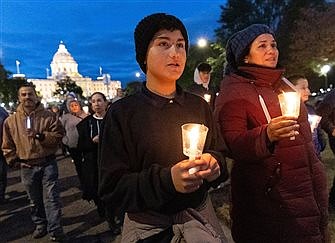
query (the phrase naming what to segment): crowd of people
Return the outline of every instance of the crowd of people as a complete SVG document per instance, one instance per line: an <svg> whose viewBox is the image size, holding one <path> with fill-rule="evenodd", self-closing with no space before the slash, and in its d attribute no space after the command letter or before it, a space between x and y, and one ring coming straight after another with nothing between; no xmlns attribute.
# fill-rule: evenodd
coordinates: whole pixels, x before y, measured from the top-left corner
<svg viewBox="0 0 335 243"><path fill-rule="evenodd" d="M330 146L335 154L335 97L331 91L315 108L308 103L309 91L308 80L301 74L285 78L283 68L278 65L279 52L273 31L266 25L254 24L232 35L226 46L227 63L219 92L210 85L211 65L201 61L194 69L194 83L185 91L177 83L185 68L189 44L188 33L183 23L175 16L163 13L156 13L144 17L137 25L134 32L136 59L147 78L138 93L124 97L120 92L109 106L106 96L100 92L93 93L90 98L90 115L84 112L74 93L69 93L61 108L49 111L40 103L35 90L31 84L22 85L18 91L19 105L15 113L9 116L0 108L0 119L2 144L0 158L0 203L5 203L6 166L20 168L22 181L30 201L32 222L36 225L32 237L41 238L48 234L52 241L63 241L67 238L61 223L61 202L59 192L58 169L55 157L55 152L61 148L70 154L77 172L83 199L94 202L101 217L105 219L114 234L122 234L122 242L227 242L227 238L221 227L209 196L209 188L216 188L230 177L232 200L231 204L232 236L236 243L265 242L330 242L328 219L329 204L335 208L335 181L329 197L327 188L326 171L321 156L326 144L322 129L328 134ZM183 148L182 126L189 123L200 124L209 130L200 154L188 157ZM278 95L293 91L300 95L299 115L282 114ZM229 176L226 161L227 156L233 160L232 170ZM319 116L319 125L311 122L311 116Z"/></svg>

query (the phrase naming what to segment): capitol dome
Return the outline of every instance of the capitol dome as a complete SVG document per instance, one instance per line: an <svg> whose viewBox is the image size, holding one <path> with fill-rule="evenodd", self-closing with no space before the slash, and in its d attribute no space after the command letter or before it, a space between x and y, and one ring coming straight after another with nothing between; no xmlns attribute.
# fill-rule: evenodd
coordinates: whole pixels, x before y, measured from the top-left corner
<svg viewBox="0 0 335 243"><path fill-rule="evenodd" d="M79 78L83 76L79 74L78 69L78 65L77 63L72 56L68 51L63 42L61 41L58 48L57 52L54 55L52 61L50 65L52 74L51 73L52 78L59 79L61 79L66 77L75 78Z"/></svg>

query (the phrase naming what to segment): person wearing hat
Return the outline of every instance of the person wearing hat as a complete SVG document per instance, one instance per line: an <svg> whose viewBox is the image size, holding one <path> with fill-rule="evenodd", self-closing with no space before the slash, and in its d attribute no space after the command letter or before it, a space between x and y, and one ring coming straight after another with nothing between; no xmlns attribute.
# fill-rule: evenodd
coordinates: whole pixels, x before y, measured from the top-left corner
<svg viewBox="0 0 335 243"><path fill-rule="evenodd" d="M199 64L198 64L194 72L194 83L186 90L194 94L198 95L207 101L211 108L212 109L214 109L215 100L216 94L215 90L211 87L210 86L210 81L212 66L207 63L203 62Z"/></svg>
<svg viewBox="0 0 335 243"><path fill-rule="evenodd" d="M99 194L110 211L117 215L122 211L126 212L122 232L122 242L179 242L183 239L187 242L195 242L197 238L202 242L225 242L225 237L219 223L208 195L208 188L217 186L227 178L226 164L220 148L221 144L211 111L205 100L195 95L185 92L176 83L177 79L181 76L184 70L189 42L187 32L182 22L174 16L163 13L156 13L143 18L136 27L134 34L136 54L136 59L147 79L138 93L125 97L112 105L105 116L105 123L101 141L99 168ZM187 123L198 123L203 124L209 128L203 154L190 162L183 152L181 126ZM196 166L200 169L197 173L189 173L189 169Z"/></svg>
<svg viewBox="0 0 335 243"><path fill-rule="evenodd" d="M219 124L222 136L234 161L231 176L232 204L232 235L235 242L327 242L328 238L327 228L328 220L328 194L325 169L318 157L313 147L311 131L307 118L307 111L303 104L300 105L300 113L299 117L282 115L278 95L283 92L294 91L294 87L288 80L283 77L284 70L278 66L278 59L279 53L273 32L268 26L261 24L254 24L234 34L227 42L226 51L227 64L219 95L216 100L215 116Z"/></svg>

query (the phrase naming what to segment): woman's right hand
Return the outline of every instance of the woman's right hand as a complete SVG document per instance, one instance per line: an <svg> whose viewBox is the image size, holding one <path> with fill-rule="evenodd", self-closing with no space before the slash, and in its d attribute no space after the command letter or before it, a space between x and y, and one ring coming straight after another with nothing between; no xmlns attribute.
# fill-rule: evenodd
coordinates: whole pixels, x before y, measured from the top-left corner
<svg viewBox="0 0 335 243"><path fill-rule="evenodd" d="M270 122L267 127L267 135L271 143L272 142L278 141L284 138L287 138L292 137L299 134L298 129L299 131L299 125L297 122L297 117L291 116L278 116L280 117L272 118Z"/></svg>

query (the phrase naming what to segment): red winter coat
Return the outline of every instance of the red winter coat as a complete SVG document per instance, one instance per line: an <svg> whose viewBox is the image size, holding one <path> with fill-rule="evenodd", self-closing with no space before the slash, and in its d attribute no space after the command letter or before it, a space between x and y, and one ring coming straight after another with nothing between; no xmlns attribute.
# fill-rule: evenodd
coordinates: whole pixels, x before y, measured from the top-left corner
<svg viewBox="0 0 335 243"><path fill-rule="evenodd" d="M235 74L227 75L222 82L220 93L216 101L216 114L223 137L229 149L234 162L231 178L232 194L232 216L233 222L232 233L235 241L252 243L259 242L323 242L324 234L328 221L328 194L325 169L323 165L319 160L314 150L310 128L305 107L301 106L298 121L300 126L299 133L294 140L286 139L270 144L266 133L267 121L259 100L259 95L262 95L272 119L282 114L281 113L277 95L288 88L281 80L283 70L254 67L241 67L240 69L244 74L240 76Z"/></svg>

